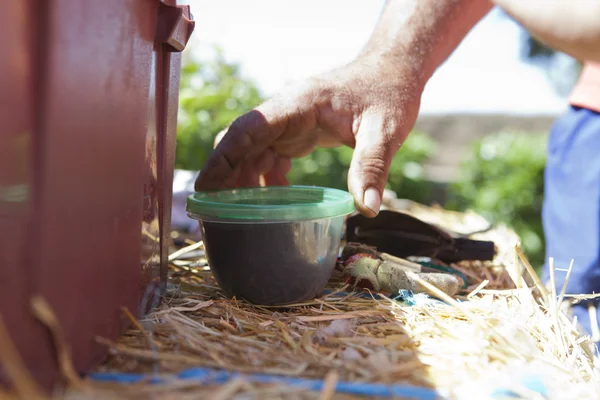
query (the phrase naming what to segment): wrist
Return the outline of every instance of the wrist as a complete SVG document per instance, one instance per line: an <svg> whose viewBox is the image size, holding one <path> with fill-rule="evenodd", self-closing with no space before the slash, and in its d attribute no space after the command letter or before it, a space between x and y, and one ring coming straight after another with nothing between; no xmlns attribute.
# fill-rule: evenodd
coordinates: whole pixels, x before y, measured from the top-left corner
<svg viewBox="0 0 600 400"><path fill-rule="evenodd" d="M424 66L424 60L412 52L398 52L393 49L388 51L375 51L363 52L354 60L353 64L360 66L360 68L368 73L377 75L379 80L383 82L389 82L394 86L400 83L405 87L409 87L419 95L422 93L427 82L431 75Z"/></svg>
<svg viewBox="0 0 600 400"><path fill-rule="evenodd" d="M492 5L488 0L388 0L385 6L377 26L368 42L358 56L358 60L378 60L395 65L402 74L406 73L418 80L419 84L423 86L436 70L453 51L471 28L491 9Z"/></svg>

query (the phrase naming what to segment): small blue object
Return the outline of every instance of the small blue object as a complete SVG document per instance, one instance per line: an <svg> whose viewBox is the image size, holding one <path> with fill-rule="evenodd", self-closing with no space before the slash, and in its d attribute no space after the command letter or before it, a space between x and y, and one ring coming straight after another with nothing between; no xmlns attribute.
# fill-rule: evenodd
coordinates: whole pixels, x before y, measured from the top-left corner
<svg viewBox="0 0 600 400"><path fill-rule="evenodd" d="M406 289L401 289L396 297L394 297L394 300L403 302L407 304L409 306L413 306L417 304L417 302L412 291L404 290Z"/></svg>
<svg viewBox="0 0 600 400"><path fill-rule="evenodd" d="M208 368L192 368L175 375L163 376L153 376L141 374L107 373L94 373L89 375L90 379L98 381L111 382L126 384L131 384L143 381L153 384L158 384L174 378L199 381L203 384L222 384L234 378L241 377L251 382L273 384L277 383L306 389L314 391L319 391L323 389L324 381L320 380L297 378L263 374L245 374ZM364 396L395 397L428 400L438 399L442 397L433 389L406 385L390 385L348 382L337 382L336 387L336 392Z"/></svg>
<svg viewBox="0 0 600 400"><path fill-rule="evenodd" d="M550 396L545 385L541 378L538 376L527 376L523 378L524 385L530 390L534 391L545 397Z"/></svg>
<svg viewBox="0 0 600 400"><path fill-rule="evenodd" d="M544 398L548 398L549 394L547 389L543 381L537 376L530 376L532 375L523 377L521 381L524 387L530 390L539 394ZM491 396L495 397L506 398L508 397L517 399L521 399L523 397L515 392L509 389L496 389Z"/></svg>

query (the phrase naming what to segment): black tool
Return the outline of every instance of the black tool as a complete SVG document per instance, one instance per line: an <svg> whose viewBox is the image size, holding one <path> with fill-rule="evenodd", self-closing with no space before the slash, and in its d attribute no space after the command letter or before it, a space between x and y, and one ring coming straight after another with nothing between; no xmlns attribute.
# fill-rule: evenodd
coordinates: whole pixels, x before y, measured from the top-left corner
<svg viewBox="0 0 600 400"><path fill-rule="evenodd" d="M371 218L360 215L355 215L348 218L346 224L346 241L351 242L357 242L376 247L378 251L387 253L402 258L414 256L435 258L447 263L469 260L492 260L496 253L494 242L469 239L448 232L434 225L425 222L413 216L403 212L388 210L381 210L377 217Z"/></svg>

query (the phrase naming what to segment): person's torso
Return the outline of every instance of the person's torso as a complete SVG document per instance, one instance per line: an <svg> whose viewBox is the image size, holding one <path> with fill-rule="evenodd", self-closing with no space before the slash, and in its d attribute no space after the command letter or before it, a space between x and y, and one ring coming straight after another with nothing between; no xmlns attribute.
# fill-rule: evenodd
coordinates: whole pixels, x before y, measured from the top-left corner
<svg viewBox="0 0 600 400"><path fill-rule="evenodd" d="M570 94L569 103L573 106L589 109L596 112L600 112L600 63L585 62L582 72L577 83Z"/></svg>

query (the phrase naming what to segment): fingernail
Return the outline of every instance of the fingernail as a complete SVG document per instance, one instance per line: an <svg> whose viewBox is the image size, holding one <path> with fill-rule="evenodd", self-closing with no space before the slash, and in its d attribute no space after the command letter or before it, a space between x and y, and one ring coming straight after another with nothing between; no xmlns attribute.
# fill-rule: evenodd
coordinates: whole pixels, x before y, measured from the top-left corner
<svg viewBox="0 0 600 400"><path fill-rule="evenodd" d="M381 198L380 194L378 190L372 187L370 187L365 191L364 196L364 202L367 207L377 214L379 213L381 202Z"/></svg>

